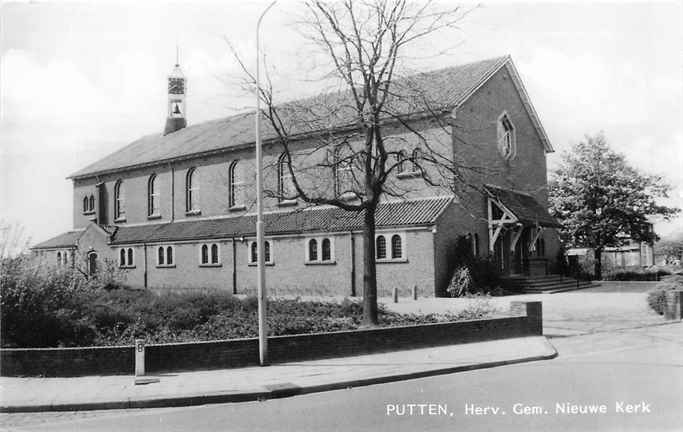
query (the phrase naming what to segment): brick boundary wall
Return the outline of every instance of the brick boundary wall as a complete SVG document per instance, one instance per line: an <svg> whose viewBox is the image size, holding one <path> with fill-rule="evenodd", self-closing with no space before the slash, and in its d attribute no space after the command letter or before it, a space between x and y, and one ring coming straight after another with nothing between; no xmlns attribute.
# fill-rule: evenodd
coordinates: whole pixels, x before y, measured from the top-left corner
<svg viewBox="0 0 683 432"><path fill-rule="evenodd" d="M529 336L542 335L542 302L511 302L511 317L397 327L388 327L324 333L278 336L268 337L269 358L274 363L356 355L431 346L448 345ZM134 374L133 346L114 347L0 349L0 376L42 376L59 377L93 375ZM150 373L229 368L258 365L258 338L247 338L206 342L159 344L146 346L145 370Z"/></svg>

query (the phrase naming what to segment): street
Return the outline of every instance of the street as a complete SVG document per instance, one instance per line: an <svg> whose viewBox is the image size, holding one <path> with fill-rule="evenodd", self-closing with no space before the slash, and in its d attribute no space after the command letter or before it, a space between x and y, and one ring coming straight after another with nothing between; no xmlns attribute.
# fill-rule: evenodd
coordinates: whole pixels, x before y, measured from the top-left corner
<svg viewBox="0 0 683 432"><path fill-rule="evenodd" d="M36 431L163 431L312 430L385 430L390 431L413 430L520 430L559 431L612 430L625 431L680 430L683 423L683 324L670 324L637 329L552 339L560 355L556 359L350 389L258 402L199 406L199 407L66 413L16 414L3 416L1 425L7 430Z"/></svg>

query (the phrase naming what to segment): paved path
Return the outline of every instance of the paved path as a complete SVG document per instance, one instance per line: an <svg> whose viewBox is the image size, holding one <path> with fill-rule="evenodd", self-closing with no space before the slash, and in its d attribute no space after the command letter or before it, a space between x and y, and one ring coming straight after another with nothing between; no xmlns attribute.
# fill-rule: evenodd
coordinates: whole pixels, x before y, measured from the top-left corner
<svg viewBox="0 0 683 432"><path fill-rule="evenodd" d="M498 365L553 357L556 353L545 337L537 336L484 342L321 360L279 364L267 367L254 367L168 374L160 376L160 382L144 385L134 385L132 376L98 376L67 378L0 378L1 406L6 411L38 411L171 406L265 399L350 387Z"/></svg>
<svg viewBox="0 0 683 432"><path fill-rule="evenodd" d="M510 301L543 301L543 314L544 334L549 337L577 335L662 324L666 322L663 317L651 310L647 303L647 291L653 286L640 284L638 288L626 289L620 284L609 283L610 286L557 294L536 294L496 297L491 297L484 301L502 313L509 310ZM402 298L397 304L388 299L380 299L389 309L404 313L433 313L458 312L483 300L474 298L425 298L416 300Z"/></svg>
<svg viewBox="0 0 683 432"><path fill-rule="evenodd" d="M541 431L680 431L683 423L683 323L629 330L606 332L553 340L560 354L555 360L519 364L384 384L256 402L209 405L193 407L72 413L13 414L4 419L5 428L17 431L167 431L335 431ZM557 405L606 405L606 413L574 414L558 412ZM436 404L447 408L431 416L428 410L421 413L416 405L411 416L407 404ZM499 408L496 413L466 414L466 406ZM619 412L617 403L626 411L628 403L646 408L648 412ZM405 415L396 415L396 407L403 407ZM523 414L526 408L536 413Z"/></svg>

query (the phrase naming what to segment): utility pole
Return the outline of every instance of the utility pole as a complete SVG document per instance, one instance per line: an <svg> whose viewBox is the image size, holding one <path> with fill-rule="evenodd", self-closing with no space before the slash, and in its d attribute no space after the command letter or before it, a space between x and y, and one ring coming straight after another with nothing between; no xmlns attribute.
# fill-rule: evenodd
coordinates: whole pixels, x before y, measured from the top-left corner
<svg viewBox="0 0 683 432"><path fill-rule="evenodd" d="M277 1L275 0L263 11L258 20L256 30L256 90L255 136L256 159L256 198L257 216L256 225L257 247L257 279L259 346L259 357L260 365L264 366L268 365L267 335L268 331L266 318L267 312L267 297L265 273L265 259L263 213L262 154L262 147L260 131L260 113L261 109L260 92L260 65L261 61L260 52L260 28L262 20L266 14Z"/></svg>

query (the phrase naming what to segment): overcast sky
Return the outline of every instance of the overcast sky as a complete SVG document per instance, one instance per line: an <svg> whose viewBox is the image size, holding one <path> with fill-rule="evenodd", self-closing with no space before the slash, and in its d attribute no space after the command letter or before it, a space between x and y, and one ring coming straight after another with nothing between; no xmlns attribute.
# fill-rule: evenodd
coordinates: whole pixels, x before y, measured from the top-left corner
<svg viewBox="0 0 683 432"><path fill-rule="evenodd" d="M180 47L181 65L188 78L187 116L190 124L233 114L250 103L229 78L239 73L223 38L230 39L248 62L253 63L254 25L265 3L232 1L179 3L154 2L17 3L0 5L0 220L21 222L35 243L72 228L72 184L64 177L145 134L162 132L166 111L166 77L175 62L176 42ZM431 69L506 54L511 54L557 153L548 157L552 166L559 153L587 134L603 130L612 146L643 171L664 175L675 188L669 203L683 208L683 14L682 2L534 2L486 2L463 21L461 30L432 39L433 49L458 47L442 58L412 59L411 68ZM308 50L292 23L301 3L280 0L264 21L264 46L283 99L316 91L315 83L301 80ZM683 231L682 219L655 225L660 234Z"/></svg>

